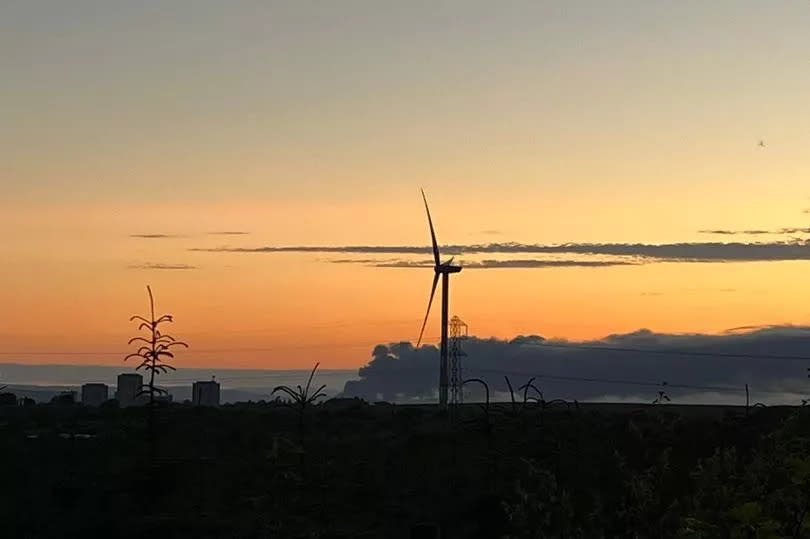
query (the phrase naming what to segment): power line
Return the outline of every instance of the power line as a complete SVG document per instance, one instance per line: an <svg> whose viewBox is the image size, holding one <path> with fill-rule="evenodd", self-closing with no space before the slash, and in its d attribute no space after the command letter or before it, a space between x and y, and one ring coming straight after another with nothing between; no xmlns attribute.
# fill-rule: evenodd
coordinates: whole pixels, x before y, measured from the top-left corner
<svg viewBox="0 0 810 539"><path fill-rule="evenodd" d="M551 380L574 382L599 383L618 385L627 385L649 387L683 389L690 389L702 391L745 392L744 385L739 387L735 386L703 385L683 383L656 382L652 381L590 377L563 376L501 369L483 368L467 368L468 371L500 374L515 375ZM224 377L216 379L222 381L249 380L267 378L300 377L300 373L290 373L234 377ZM409 371L420 371L433 372L433 368L425 367L410 368ZM767 390L757 390L756 393L781 394L785 391ZM173 379L166 382L193 381L197 379ZM339 376L339 373L328 373L324 372L323 375Z"/></svg>
<svg viewBox="0 0 810 539"><path fill-rule="evenodd" d="M543 374L497 369L475 368L468 368L467 371L482 372L488 372L500 374L509 374L552 380L578 382L611 384L618 385L628 385L650 387L662 387L680 389L692 389L702 391L739 392L745 392L744 386L739 387L731 386L711 386L662 382L642 381L638 380L616 379L593 377L579 377ZM785 391L765 390L759 390L755 393L783 394Z"/></svg>
<svg viewBox="0 0 810 539"><path fill-rule="evenodd" d="M292 378L300 379L307 376L308 370L302 369L298 372L293 372L277 374L265 374L238 376L223 376L225 377L216 376L215 381L224 381L257 380L269 378L278 379L282 380ZM189 382L200 381L202 377L194 378L166 378L165 383L180 382ZM326 372L317 371L316 378L324 377L346 376L342 373Z"/></svg>
<svg viewBox="0 0 810 539"><path fill-rule="evenodd" d="M682 389L687 389L705 392L713 391L718 392L745 393L745 387L710 385L703 385L683 383L654 382L650 381L593 377L581 377L556 375L499 369L475 368L467 368L468 371L482 373L507 374L532 377L539 379L554 380L566 382L577 382L661 388ZM217 378L218 381L226 381L249 380L267 378L279 379L280 378L301 376L296 373L286 373L286 375L273 374L238 377L225 377ZM757 394L783 394L787 391L767 390L756 390ZM173 379L166 382L187 382L193 381L197 379ZM423 367L415 370L434 372L431 368ZM338 374L332 372L333 376ZM326 375L330 373L322 373Z"/></svg>
<svg viewBox="0 0 810 539"><path fill-rule="evenodd" d="M366 347L382 344L380 339L372 341L348 343L324 343L318 344L265 347L221 348L191 348L182 351L182 355L191 354L236 353L273 352L279 351L319 349L342 349ZM0 351L0 356L12 356L16 355L25 356L41 355L48 356L80 356L84 355L95 356L126 356L130 351L4 351ZM387 344L402 342L395 340L389 340ZM438 337L432 337L428 340L434 340Z"/></svg>
<svg viewBox="0 0 810 539"><path fill-rule="evenodd" d="M579 382L656 388L679 389L687 389L705 392L720 392L745 393L745 387L710 385L703 385L684 383L657 382L645 380L615 379L611 378L564 376L503 369L483 368L468 368L465 370L477 373L486 373L532 377L541 380L553 380L565 382ZM239 376L230 376L216 377L216 381L223 382L245 380L275 379L281 382L285 379L304 377L306 369L301 369L300 372L284 372ZM193 378L173 378L167 377L161 385L165 387L170 387L172 383L199 381L203 376ZM756 390L755 394L765 394L782 395L796 391L792 390L779 391L775 390ZM341 376L341 373L324 371L317 374L322 377ZM423 371L432 373L435 369L428 367L409 368L409 371Z"/></svg>

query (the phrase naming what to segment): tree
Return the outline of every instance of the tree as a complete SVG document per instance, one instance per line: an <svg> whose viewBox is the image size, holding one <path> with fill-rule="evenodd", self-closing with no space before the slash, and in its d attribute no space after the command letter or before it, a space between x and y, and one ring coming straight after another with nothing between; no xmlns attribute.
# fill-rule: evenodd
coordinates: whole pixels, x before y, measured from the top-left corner
<svg viewBox="0 0 810 539"><path fill-rule="evenodd" d="M144 369L150 373L149 382L141 387L139 395L148 394L150 407L154 406L155 395L166 393L165 390L155 387L155 375L177 370L167 362L175 357L171 349L177 347L189 348L185 342L179 341L169 334L161 332L159 328L162 324L174 322L171 314L165 314L156 319L155 312L154 299L150 286L147 287L150 303L150 315L149 319L138 315L131 316L130 321L139 321L138 330L147 332L147 337L140 336L130 339L128 344L141 343L137 351L126 356L125 361L131 358L138 358L142 361L136 368L136 370Z"/></svg>

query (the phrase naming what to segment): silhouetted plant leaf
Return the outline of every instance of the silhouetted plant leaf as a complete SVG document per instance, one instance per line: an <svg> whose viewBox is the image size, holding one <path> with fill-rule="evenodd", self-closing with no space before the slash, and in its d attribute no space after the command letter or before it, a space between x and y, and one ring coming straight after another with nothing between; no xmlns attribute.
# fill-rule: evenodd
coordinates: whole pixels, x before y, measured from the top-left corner
<svg viewBox="0 0 810 539"><path fill-rule="evenodd" d="M475 382L483 386L485 390L485 406L481 408L483 408L488 418L489 415L489 410L490 398L489 387L487 383L483 380L478 378L470 378L462 382L462 387L467 384Z"/></svg>

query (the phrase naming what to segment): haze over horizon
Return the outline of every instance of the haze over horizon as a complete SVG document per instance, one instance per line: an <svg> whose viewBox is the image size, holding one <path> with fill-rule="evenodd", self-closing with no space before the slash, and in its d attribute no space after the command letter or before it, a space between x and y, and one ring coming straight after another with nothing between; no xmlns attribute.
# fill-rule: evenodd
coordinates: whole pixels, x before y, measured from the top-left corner
<svg viewBox="0 0 810 539"><path fill-rule="evenodd" d="M324 368L357 368L367 363L376 344L416 340L430 285L429 237L418 187L427 192L439 242L468 269L453 280L450 311L467 321L473 335L505 339L532 334L574 340L592 340L647 328L662 334L720 334L731 327L809 324L810 287L804 279L810 258L810 164L805 153L810 143L810 7L805 1L627 2L608 4L594 0L563 2L213 2L132 3L117 1L13 1L0 7L0 68L4 74L0 105L0 226L6 233L0 265L0 362L122 364L127 339L136 333L129 316L147 311L146 284L153 286L159 311L176 315L172 332L192 346L178 354L177 367L307 368L319 360ZM439 335L435 308L425 336L432 344Z"/></svg>

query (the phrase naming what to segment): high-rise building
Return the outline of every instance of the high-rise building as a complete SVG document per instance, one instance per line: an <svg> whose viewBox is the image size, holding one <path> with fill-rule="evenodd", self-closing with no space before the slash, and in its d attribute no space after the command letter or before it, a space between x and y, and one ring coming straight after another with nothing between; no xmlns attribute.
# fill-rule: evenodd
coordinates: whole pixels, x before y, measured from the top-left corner
<svg viewBox="0 0 810 539"><path fill-rule="evenodd" d="M194 382L192 389L192 404L195 406L210 406L215 407L219 406L220 400L220 385L217 381L202 381Z"/></svg>
<svg viewBox="0 0 810 539"><path fill-rule="evenodd" d="M88 383L81 386L81 397L82 403L86 406L99 406L108 399L108 387L106 384L98 383Z"/></svg>
<svg viewBox="0 0 810 539"><path fill-rule="evenodd" d="M139 396L143 383L143 378L140 374L134 373L125 373L119 375L117 379L117 386L116 397L121 407L134 406L142 404L144 399Z"/></svg>

